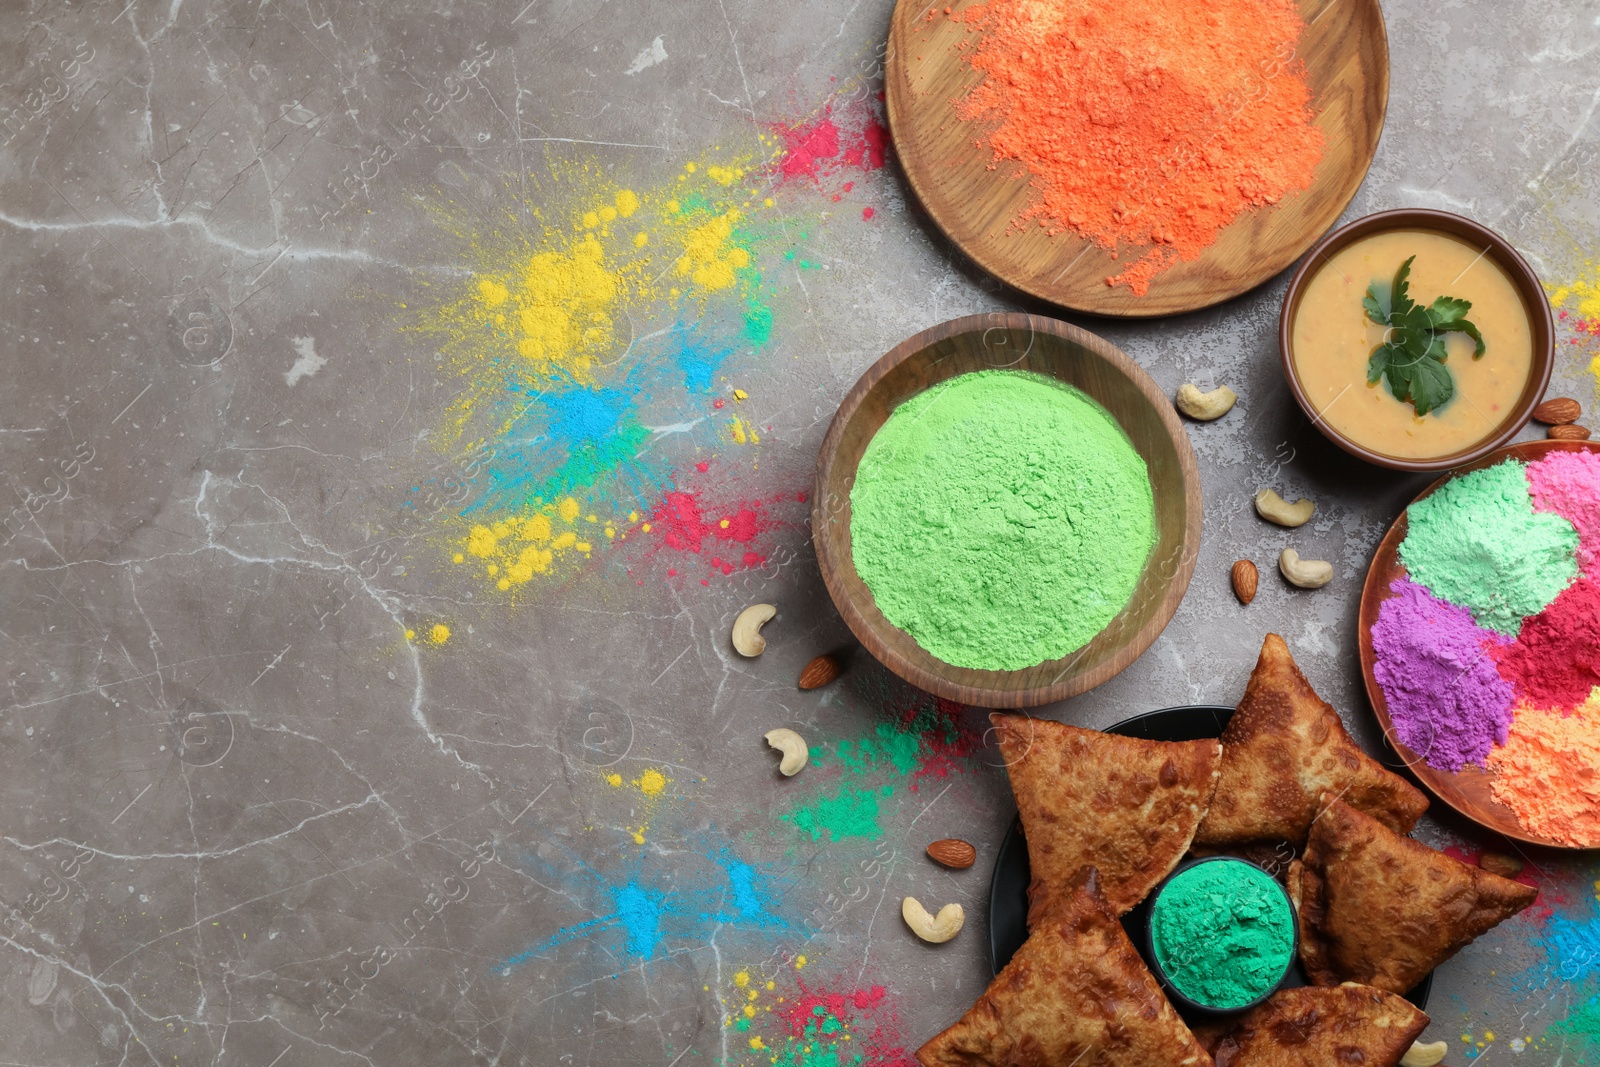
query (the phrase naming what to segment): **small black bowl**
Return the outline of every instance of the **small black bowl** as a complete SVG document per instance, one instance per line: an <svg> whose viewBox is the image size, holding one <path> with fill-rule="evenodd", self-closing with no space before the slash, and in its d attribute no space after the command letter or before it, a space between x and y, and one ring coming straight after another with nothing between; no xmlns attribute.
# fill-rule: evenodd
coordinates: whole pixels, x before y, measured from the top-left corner
<svg viewBox="0 0 1600 1067"><path fill-rule="evenodd" d="M1191 860L1180 864L1129 914L1140 933L1142 954L1170 1001L1184 1013L1204 1017L1223 1017L1237 1015L1264 1002L1283 985L1290 975L1298 956L1299 940L1298 917L1287 893L1271 872L1248 860L1236 856L1216 855ZM1151 922L1155 904L1165 889L1182 874L1200 865L1215 862L1242 863L1261 872L1280 895L1291 921L1291 935L1290 950L1282 971L1274 982L1254 999L1242 1005L1223 1008L1197 1001L1183 993L1171 980L1156 951Z"/></svg>

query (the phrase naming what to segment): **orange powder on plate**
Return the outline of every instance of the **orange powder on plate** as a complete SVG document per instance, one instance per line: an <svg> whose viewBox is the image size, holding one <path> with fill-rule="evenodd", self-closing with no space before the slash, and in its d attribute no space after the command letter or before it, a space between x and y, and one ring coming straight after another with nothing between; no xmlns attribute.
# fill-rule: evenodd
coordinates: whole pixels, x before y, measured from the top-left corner
<svg viewBox="0 0 1600 1067"><path fill-rule="evenodd" d="M1573 847L1600 847L1600 688L1572 714L1528 708L1518 708L1506 745L1489 753L1488 768L1496 773L1491 786L1494 798L1512 809L1527 829Z"/></svg>
<svg viewBox="0 0 1600 1067"><path fill-rule="evenodd" d="M1052 235L1070 230L1117 254L1120 243L1150 249L1126 270L1106 280L1144 296L1153 277L1181 260L1194 260L1238 215L1309 187L1323 151L1323 133L1311 123L1310 93L1294 51L1304 27L1294 0L1156 0L1108 5L1096 0L990 0L949 15L980 32L964 49L966 60L986 77L955 107L960 118L995 123L987 138L995 159L1021 163L1032 176L1033 202L1014 224L1036 220Z"/></svg>

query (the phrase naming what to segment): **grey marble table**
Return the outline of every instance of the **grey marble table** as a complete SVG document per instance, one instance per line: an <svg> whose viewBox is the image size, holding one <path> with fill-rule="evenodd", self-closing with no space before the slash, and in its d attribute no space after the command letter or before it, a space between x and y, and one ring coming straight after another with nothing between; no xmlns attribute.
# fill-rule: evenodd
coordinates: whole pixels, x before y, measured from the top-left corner
<svg viewBox="0 0 1600 1067"><path fill-rule="evenodd" d="M981 274L933 230L873 138L889 0L437 3L432 0L17 0L0 8L0 469L9 492L0 560L0 1064L796 1064L899 1063L985 986L987 875L1014 808L980 711L935 702L858 654L834 685L798 692L800 666L849 638L819 581L804 502L817 449L838 400L867 365L903 337L956 315L1035 306ZM1361 575L1381 532L1426 480L1366 468L1327 446L1294 407L1276 363L1282 277L1217 309L1149 323L1082 322L1121 346L1165 387L1228 382L1242 397L1233 415L1190 430L1205 485L1205 536L1189 595L1156 645L1111 683L1040 713L1095 727L1162 705L1236 701L1265 631L1283 632L1313 681L1369 745L1379 741L1359 686L1354 620ZM1455 209L1502 230L1563 293L1557 390L1593 404L1595 342L1580 307L1595 280L1600 29L1593 4L1392 1L1386 6L1393 70L1388 122L1373 168L1346 217L1403 205ZM1542 900L1438 971L1429 1034L1452 1043L1448 1062L1597 1063L1595 859L1529 851ZM558 368L581 388L549 391L509 367L490 286L543 284L571 284L587 361ZM1252 516L1249 496L1267 483L1320 502L1295 544L1338 571L1324 591L1292 591L1268 568L1285 536ZM906 895L966 907L967 931L939 949L917 942L897 916ZM732 617L755 600L779 606L762 658L740 660L726 644ZM799 729L817 752L806 772L784 781L760 736L775 725ZM978 845L972 871L936 869L921 850L944 835ZM1495 842L1436 812L1419 836L1469 852ZM1263 564L1262 592L1247 610L1228 593L1228 565L1243 556Z"/></svg>

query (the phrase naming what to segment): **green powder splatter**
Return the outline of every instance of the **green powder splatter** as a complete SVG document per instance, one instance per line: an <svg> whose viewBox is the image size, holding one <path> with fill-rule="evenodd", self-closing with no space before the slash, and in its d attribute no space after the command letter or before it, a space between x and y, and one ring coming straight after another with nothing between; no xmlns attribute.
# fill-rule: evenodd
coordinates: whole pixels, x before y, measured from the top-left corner
<svg viewBox="0 0 1600 1067"><path fill-rule="evenodd" d="M1589 997L1586 1002L1570 1011L1568 1015L1550 1026L1546 1033L1547 1038L1554 1036L1577 1038L1583 1042L1584 1047L1600 1052L1600 996Z"/></svg>
<svg viewBox="0 0 1600 1067"><path fill-rule="evenodd" d="M1202 862L1177 875L1164 887L1152 908L1150 920L1153 952L1175 988L1194 1001L1217 1008L1236 1008L1247 1004L1278 984L1288 967L1293 951L1293 928L1287 898L1270 876L1247 862L1229 860Z"/></svg>
<svg viewBox="0 0 1600 1067"><path fill-rule="evenodd" d="M894 411L866 448L851 495L852 560L885 616L936 657L960 667L1015 670L1067 655L1093 639L1130 601L1156 538L1153 497L1145 464L1109 413L1081 392L1043 375L1016 371L982 371L954 377L911 398Z"/></svg>
<svg viewBox="0 0 1600 1067"><path fill-rule="evenodd" d="M812 803L799 805L780 817L819 842L826 834L831 842L851 837L874 838L882 835L878 798L892 796L892 786L857 787L846 784L835 794L822 793Z"/></svg>
<svg viewBox="0 0 1600 1067"><path fill-rule="evenodd" d="M1400 557L1413 579L1437 597L1470 609L1480 625L1515 637L1524 617L1541 611L1576 577L1578 536L1571 523L1558 515L1534 511L1523 464L1509 459L1504 463L1463 475L1408 509L1408 533L1400 548Z"/></svg>

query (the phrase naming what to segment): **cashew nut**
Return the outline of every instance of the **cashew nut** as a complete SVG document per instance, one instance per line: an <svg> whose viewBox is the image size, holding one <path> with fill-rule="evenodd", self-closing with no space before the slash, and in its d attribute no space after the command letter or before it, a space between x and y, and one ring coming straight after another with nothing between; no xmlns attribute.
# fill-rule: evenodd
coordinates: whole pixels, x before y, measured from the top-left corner
<svg viewBox="0 0 1600 1067"><path fill-rule="evenodd" d="M930 943L943 943L955 937L964 924L964 910L958 902L944 905L934 917L915 898L908 896L903 899L902 914L905 922L918 937Z"/></svg>
<svg viewBox="0 0 1600 1067"><path fill-rule="evenodd" d="M731 642L738 653L748 658L753 658L762 654L766 646L766 641L760 632L763 625L774 617L777 609L771 604L755 604L746 608L737 616L732 627Z"/></svg>
<svg viewBox="0 0 1600 1067"><path fill-rule="evenodd" d="M779 769L784 776L792 776L800 771L808 762L809 752L807 742L796 732L785 727L766 732L763 739L774 749L782 753Z"/></svg>
<svg viewBox="0 0 1600 1067"><path fill-rule="evenodd" d="M1194 384L1186 383L1179 388L1176 395L1176 405L1181 412L1197 420L1208 421L1216 419L1227 413L1237 401L1237 394L1227 386L1220 386L1209 392L1201 392Z"/></svg>
<svg viewBox="0 0 1600 1067"><path fill-rule="evenodd" d="M1280 570L1286 580L1299 587L1307 589L1321 588L1332 580L1334 573L1332 565L1328 561L1302 559L1294 548L1286 548L1281 551L1279 562Z"/></svg>
<svg viewBox="0 0 1600 1067"><path fill-rule="evenodd" d="M1414 1042L1410 1049L1403 1055L1400 1061L1401 1067L1433 1067L1444 1059L1449 1047L1446 1041L1441 1040L1428 1043Z"/></svg>
<svg viewBox="0 0 1600 1067"><path fill-rule="evenodd" d="M1292 528L1303 525L1314 515L1315 503L1307 498L1301 498L1293 504L1286 502L1275 490L1268 488L1259 490L1254 499L1256 510L1261 517L1279 525Z"/></svg>

